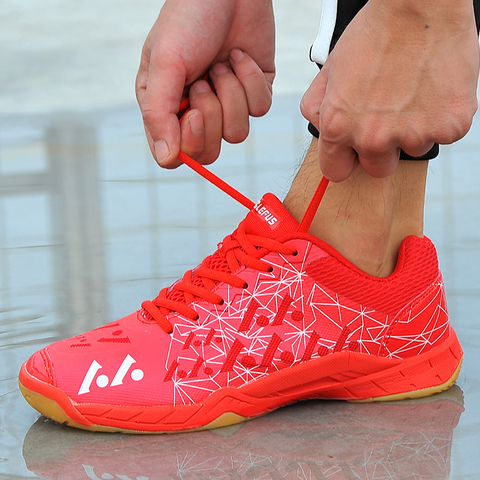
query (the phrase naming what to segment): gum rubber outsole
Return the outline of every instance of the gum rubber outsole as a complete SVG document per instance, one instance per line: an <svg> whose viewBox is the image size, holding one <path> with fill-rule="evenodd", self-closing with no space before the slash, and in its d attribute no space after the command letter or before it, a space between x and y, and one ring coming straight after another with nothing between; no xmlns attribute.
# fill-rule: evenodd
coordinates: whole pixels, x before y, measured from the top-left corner
<svg viewBox="0 0 480 480"><path fill-rule="evenodd" d="M197 431L213 429L223 427L240 423L249 419L236 414L232 412L227 412L221 415L216 419L203 427L188 429L190 430L171 430L159 431L137 430L125 429L100 425L85 425L72 420L59 405L57 402L35 392L29 390L19 383L19 387L22 394L30 405L46 417L60 424L64 424L71 427L94 432L120 433L131 434L148 434L177 433L180 431Z"/></svg>
<svg viewBox="0 0 480 480"><path fill-rule="evenodd" d="M389 359L349 352L340 352L271 374L241 388L224 388L213 393L200 404L174 406L140 407L128 407L87 404L76 404L60 389L40 381L28 373L24 363L19 376L20 390L30 405L45 416L59 423L89 431L136 433L168 433L211 429L235 424L267 413L277 408L300 400L313 399L339 399L356 402L394 401L428 396L446 390L455 383L460 371L463 353L454 332L447 341L425 353L405 360ZM305 381L299 385L299 372Z"/></svg>

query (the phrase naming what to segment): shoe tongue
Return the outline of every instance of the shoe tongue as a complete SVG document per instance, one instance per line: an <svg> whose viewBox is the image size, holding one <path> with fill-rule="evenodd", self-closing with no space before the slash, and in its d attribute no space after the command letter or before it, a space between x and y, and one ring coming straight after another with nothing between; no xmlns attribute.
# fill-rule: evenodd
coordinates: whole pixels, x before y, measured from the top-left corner
<svg viewBox="0 0 480 480"><path fill-rule="evenodd" d="M286 234L291 233L297 229L299 224L285 208L280 200L274 194L267 193L262 198L247 215L243 222L246 233L253 234L274 239Z"/></svg>
<svg viewBox="0 0 480 480"><path fill-rule="evenodd" d="M273 194L267 193L253 208L247 215L243 222L244 229L245 233L252 234L274 239L293 232L297 230L299 224L285 208L280 200ZM221 248L212 255L207 258L207 267L212 269L230 273L230 269L224 255L220 253ZM184 292L171 287L167 293L167 298L174 301L185 302ZM195 286L205 287L200 277L193 275L192 282Z"/></svg>

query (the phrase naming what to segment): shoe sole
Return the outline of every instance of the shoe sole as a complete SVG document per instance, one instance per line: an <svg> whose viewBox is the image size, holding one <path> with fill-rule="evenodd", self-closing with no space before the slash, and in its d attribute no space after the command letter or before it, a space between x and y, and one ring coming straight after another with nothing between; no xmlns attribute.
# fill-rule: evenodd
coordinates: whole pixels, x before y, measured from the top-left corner
<svg viewBox="0 0 480 480"><path fill-rule="evenodd" d="M463 353L456 336L453 331L451 336L439 346L417 356L405 359L391 359L347 351L336 353L272 373L240 388L224 388L215 392L198 404L173 406L116 406L97 404L79 404L74 402L60 389L40 381L27 372L25 363L21 369L19 379L20 390L29 404L43 415L59 423L90 431L133 433L165 433L211 429L235 424L267 413L275 409L297 401L311 399L333 399L357 402L394 401L428 396L445 390L452 386L457 379L461 368Z"/></svg>

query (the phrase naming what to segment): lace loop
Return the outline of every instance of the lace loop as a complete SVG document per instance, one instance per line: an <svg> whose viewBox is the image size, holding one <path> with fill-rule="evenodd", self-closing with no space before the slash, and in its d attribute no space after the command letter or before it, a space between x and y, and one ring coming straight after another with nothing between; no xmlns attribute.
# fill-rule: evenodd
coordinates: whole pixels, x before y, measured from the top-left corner
<svg viewBox="0 0 480 480"><path fill-rule="evenodd" d="M297 250L286 246L275 240L268 238L246 233L243 222L234 233L226 238L217 251L225 260L231 273L218 270L210 269L207 264L209 257L195 270L186 272L182 280L173 285L170 289L163 289L153 301L146 301L142 303L142 307L147 314L159 324L166 333L173 332L173 326L167 317L170 313L177 312L193 320L198 319L198 315L194 309L188 306L196 297L220 306L224 300L212 291L217 282L223 282L238 288L244 288L248 286L244 281L233 274L243 265L264 272L272 272L272 267L260 259L269 252L275 252L286 255L295 255ZM178 158L206 179L250 210L256 205L250 200L186 154L180 151ZM328 185L329 181L323 177L310 203L298 229L299 232L308 232L310 226ZM179 115L182 119L190 107L188 97L181 103ZM169 298L169 292L179 292L183 297L183 301ZM204 79L208 78L207 74Z"/></svg>
<svg viewBox="0 0 480 480"><path fill-rule="evenodd" d="M189 305L198 299L216 305L221 305L225 302L222 297L213 291L218 282L224 283L237 288L244 288L248 286L244 280L234 274L243 266L267 273L272 271L271 265L260 259L270 252L274 252L287 255L293 254L296 250L273 239L246 233L243 224L231 235L226 237L216 252L226 261L229 271L222 271L218 269L210 268L209 263L212 257L207 257L197 269L187 271L181 280L168 289L163 289L153 301L146 301L142 303L142 307L161 327L167 333L171 333L174 327L168 318L169 314L176 312L194 321L198 319L198 313Z"/></svg>

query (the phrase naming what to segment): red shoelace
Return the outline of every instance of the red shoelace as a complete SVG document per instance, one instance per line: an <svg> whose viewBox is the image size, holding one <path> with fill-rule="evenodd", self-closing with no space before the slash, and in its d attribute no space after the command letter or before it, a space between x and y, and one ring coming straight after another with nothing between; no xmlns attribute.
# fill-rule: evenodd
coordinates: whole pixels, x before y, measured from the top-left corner
<svg viewBox="0 0 480 480"><path fill-rule="evenodd" d="M205 258L201 265L194 269L186 272L182 278L170 287L162 289L157 297L153 301L147 300L142 303L142 307L145 313L158 323L165 332L169 334L173 331L173 326L168 318L169 314L176 312L194 321L198 319L198 313L189 305L198 299L220 306L224 303L224 299L213 291L216 284L222 282L237 288L246 288L248 284L234 274L242 265L263 272L269 272L272 267L266 262L260 259L270 252L274 252L285 255L296 255L295 250L273 239L246 233L242 222L235 232L225 238L214 255ZM180 152L178 157L181 161L250 210L256 204L183 152ZM315 215L329 182L323 177L298 227L298 232L308 232ZM210 268L214 256L224 262L226 269ZM187 98L180 104L181 120L189 108L189 102Z"/></svg>
<svg viewBox="0 0 480 480"><path fill-rule="evenodd" d="M296 250L270 238L245 233L243 223L235 232L224 239L214 256L206 257L200 266L193 270L186 271L183 278L170 287L162 289L157 297L152 301L146 301L142 303L142 307L162 328L167 333L173 332L173 326L168 317L169 313L176 312L194 321L198 319L198 313L189 305L198 299L220 306L224 303L224 299L212 290L219 281L237 288L248 288L247 282L230 272L236 272L243 266L249 267L262 272L268 272L272 270L271 265L260 259L269 252L274 252L285 255L296 255ZM224 260L227 270L211 268L212 259L216 256L216 262Z"/></svg>

